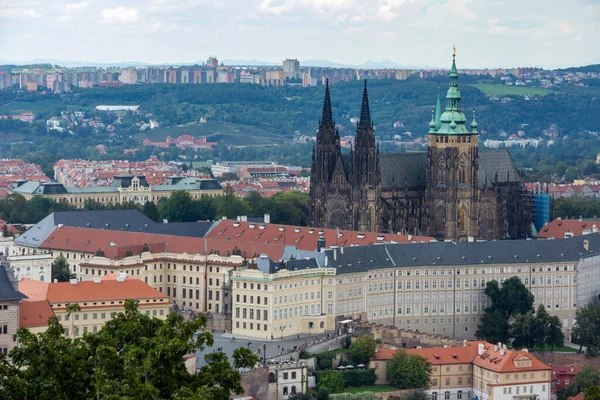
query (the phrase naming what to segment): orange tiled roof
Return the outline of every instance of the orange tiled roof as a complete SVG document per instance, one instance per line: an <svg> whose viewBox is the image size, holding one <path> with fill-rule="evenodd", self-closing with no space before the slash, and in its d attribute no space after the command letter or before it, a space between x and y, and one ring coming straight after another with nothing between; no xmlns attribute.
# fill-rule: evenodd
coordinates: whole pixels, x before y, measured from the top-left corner
<svg viewBox="0 0 600 400"><path fill-rule="evenodd" d="M48 319L54 315L52 308L47 300L43 300L39 301L24 301L19 304L19 328L28 328L46 326L48 325Z"/></svg>
<svg viewBox="0 0 600 400"><path fill-rule="evenodd" d="M227 239L228 235L205 238L187 237L135 232L116 231L88 228L71 227L63 226L55 229L40 246L45 249L94 253L98 250L103 250L108 257L107 251L114 257L120 257L120 250L108 250L109 247L118 246L134 251L141 251L142 245L147 244L152 252L165 252L183 254L204 254L205 244L206 243L207 254L216 253L223 255L230 254L237 248L250 259L255 255L266 254L273 260L281 259L285 247L284 243L262 243L258 240L255 244L239 240L234 237Z"/></svg>
<svg viewBox="0 0 600 400"><path fill-rule="evenodd" d="M70 282L48 283L45 298L49 303L54 304L89 301L103 301L133 299L168 299L167 295L162 293L140 280L128 278L121 282L117 280L104 280L99 283L91 281L81 281L76 284L71 284ZM31 279L24 279L19 282L19 291L30 298L37 298L41 297L41 293L37 292L41 286L30 284Z"/></svg>
<svg viewBox="0 0 600 400"><path fill-rule="evenodd" d="M228 220L222 220L205 236L209 238L228 238L242 242L283 244L294 246L300 250L314 251L317 247L317 241L322 234L326 241L327 246L336 245L340 246L361 245L367 245L386 242L407 243L426 241L430 241L434 238L408 235L386 234L380 234L367 232L363 233L354 231L329 229L310 228L297 226L272 224L266 224Z"/></svg>
<svg viewBox="0 0 600 400"><path fill-rule="evenodd" d="M583 392L581 392L576 395L577 396L569 397L568 400L584 400L585 398L585 393Z"/></svg>
<svg viewBox="0 0 600 400"><path fill-rule="evenodd" d="M554 238L563 239L566 232L571 232L575 236L580 236L584 234L583 232L589 230L589 232L593 233L594 229L600 229L600 220L578 220L556 219L545 225L539 232L537 238L542 239Z"/></svg>
<svg viewBox="0 0 600 400"><path fill-rule="evenodd" d="M482 355L478 355L474 360L474 364L480 367L499 372L514 372L525 371L546 370L550 370L550 367L536 358L530 353L526 351L504 350L504 355L501 355L501 349L489 344L485 345L485 351ZM517 367L516 363L520 361L531 361L531 366L521 367Z"/></svg>
<svg viewBox="0 0 600 400"><path fill-rule="evenodd" d="M466 347L456 346L450 346L452 347L409 349L405 350L407 354L416 354L421 356L428 360L430 364L434 365L455 364L462 364L471 363L473 360L473 356Z"/></svg>
<svg viewBox="0 0 600 400"><path fill-rule="evenodd" d="M34 280L27 278L23 278L18 283L18 290L24 294L28 297L28 301L34 302L35 301L46 301L47 297L48 287L50 283Z"/></svg>

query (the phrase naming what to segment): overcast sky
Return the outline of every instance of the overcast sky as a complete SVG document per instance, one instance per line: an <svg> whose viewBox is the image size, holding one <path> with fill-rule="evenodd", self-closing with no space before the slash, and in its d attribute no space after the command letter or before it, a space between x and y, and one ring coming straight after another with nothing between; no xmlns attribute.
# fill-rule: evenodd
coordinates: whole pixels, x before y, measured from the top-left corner
<svg viewBox="0 0 600 400"><path fill-rule="evenodd" d="M0 59L15 61L48 58L70 61L120 62L133 61L156 63L188 63L205 60L213 53L220 59L257 60L281 63L284 58L317 59L356 64L369 60L389 59L401 65L425 67L447 67L455 43L459 68L530 66L555 67L600 63L600 0L120 0L86 0L82 1L44 0L0 0Z"/></svg>

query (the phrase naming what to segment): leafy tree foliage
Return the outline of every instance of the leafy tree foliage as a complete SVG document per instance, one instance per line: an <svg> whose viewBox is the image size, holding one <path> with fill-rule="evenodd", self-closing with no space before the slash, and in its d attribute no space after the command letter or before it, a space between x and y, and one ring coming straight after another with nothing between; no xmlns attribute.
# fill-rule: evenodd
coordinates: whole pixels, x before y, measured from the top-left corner
<svg viewBox="0 0 600 400"><path fill-rule="evenodd" d="M566 388L557 393L558 400L566 400L570 397L572 397L582 392L586 392L586 400L588 397L588 391L591 389L600 385L600 372L593 367L588 366L580 370L575 377L572 383Z"/></svg>
<svg viewBox="0 0 600 400"><path fill-rule="evenodd" d="M490 299L492 304L484 310L484 314L475 334L477 338L486 340L489 342L507 342L509 338L509 319L516 314L524 315L533 309L534 297L523 284L518 277L514 276L504 281L501 288L496 280L489 281L484 292Z"/></svg>
<svg viewBox="0 0 600 400"><path fill-rule="evenodd" d="M554 210L554 216L562 218L579 218L577 217L590 218L600 216L600 202L594 199L568 198L561 198L553 200Z"/></svg>
<svg viewBox="0 0 600 400"><path fill-rule="evenodd" d="M388 382L392 385L400 389L421 389L425 390L429 388L430 384L432 371L429 362L422 356L414 354L407 354L403 351L398 351L388 363L386 375Z"/></svg>
<svg viewBox="0 0 600 400"><path fill-rule="evenodd" d="M158 209L154 203L155 202L147 201L142 208L142 213L149 218L157 223L160 219L160 215Z"/></svg>
<svg viewBox="0 0 600 400"><path fill-rule="evenodd" d="M373 338L370 334L366 334L356 339L351 345L349 349L351 358L354 363L359 364L368 364L369 360L375 353L377 344Z"/></svg>
<svg viewBox="0 0 600 400"><path fill-rule="evenodd" d="M577 310L575 319L576 321L572 333L573 341L581 346L578 352L582 352L583 345L586 347L586 353L589 355L596 355L600 353L600 305L587 304L587 305Z"/></svg>
<svg viewBox="0 0 600 400"><path fill-rule="evenodd" d="M68 260L62 255L57 256L51 265L51 273L53 283L56 279L59 282L67 282L71 279L76 278L76 275L70 271Z"/></svg>
<svg viewBox="0 0 600 400"><path fill-rule="evenodd" d="M249 207L240 199L235 195L233 188L229 185L227 185L224 191L224 195L219 199L218 203L218 207L216 213L219 218L224 216L230 218L234 218L241 215L248 215L250 211Z"/></svg>
<svg viewBox="0 0 600 400"><path fill-rule="evenodd" d="M325 370L317 373L317 385L318 393L323 390L327 392L328 398L332 394L339 393L343 392L344 388L344 382L341 375L338 371L329 370ZM316 396L319 398L319 395Z"/></svg>
<svg viewBox="0 0 600 400"><path fill-rule="evenodd" d="M330 395L329 398L331 400L378 400L379 398L375 393L367 392L361 393L342 393Z"/></svg>
<svg viewBox="0 0 600 400"><path fill-rule="evenodd" d="M585 398L589 400L600 400L600 387L598 386L590 386L585 393Z"/></svg>
<svg viewBox="0 0 600 400"><path fill-rule="evenodd" d="M259 358L246 348L234 350L234 369L223 353L211 353L205 357L207 364L194 375L187 373L183 357L199 348L213 343L212 335L205 330L206 318L184 321L183 317L174 313L169 315L165 321L140 314L136 302L126 301L125 311L106 323L102 330L96 334L86 334L81 338L71 339L64 336L64 329L55 317L50 318L47 331L36 336L26 329L20 329L16 335L20 345L11 352L12 363L4 357L0 357L0 397L8 399L91 399L191 399L224 400L229 399L232 393L241 394L243 390L240 383L241 375L235 368L246 368L254 366ZM198 331L197 340L192 339Z"/></svg>
<svg viewBox="0 0 600 400"><path fill-rule="evenodd" d="M291 400L313 400L315 399L311 394L307 393L294 393L296 394L292 394L286 399Z"/></svg>
<svg viewBox="0 0 600 400"><path fill-rule="evenodd" d="M544 305L539 305L537 313L530 311L524 315L517 315L514 321L509 328L509 333L513 340L513 346L517 348L540 348L549 345L552 349L555 347L561 347L564 343L564 335L561 329L562 325L559 318L548 314Z"/></svg>

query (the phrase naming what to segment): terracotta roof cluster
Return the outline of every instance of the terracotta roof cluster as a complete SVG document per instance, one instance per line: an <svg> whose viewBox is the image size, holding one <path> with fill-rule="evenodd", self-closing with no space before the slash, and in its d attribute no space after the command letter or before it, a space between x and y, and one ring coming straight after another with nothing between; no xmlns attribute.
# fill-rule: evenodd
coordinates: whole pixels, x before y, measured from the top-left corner
<svg viewBox="0 0 600 400"><path fill-rule="evenodd" d="M28 163L20 159L0 159L0 189L9 189L14 182L18 180L34 180L42 182L48 182L51 180L44 173L39 165ZM6 196L0 196L1 198Z"/></svg>
<svg viewBox="0 0 600 400"><path fill-rule="evenodd" d="M537 234L538 239L560 239L575 236L580 236L598 232L600 227L600 219L582 219L578 220L568 219L556 219L545 225Z"/></svg>
<svg viewBox="0 0 600 400"><path fill-rule="evenodd" d="M454 346L430 348L405 349L407 354L415 354L423 356L433 365L457 364L472 363L480 367L490 370L500 372L526 371L543 370L550 370L550 367L539 360L526 350L519 351L504 349L486 342L478 341L470 341L461 346ZM371 360L388 360L392 359L398 349L379 348L374 356ZM479 346L483 346L483 353L479 354Z"/></svg>
<svg viewBox="0 0 600 400"><path fill-rule="evenodd" d="M158 252L184 254L204 254L205 250L207 254L218 254L223 256L237 253L248 258L252 258L256 255L264 254L275 260L281 259L285 248L284 243L265 243L259 242L253 243L241 241L234 238L228 240L224 237L212 237L204 238L145 233L118 231L112 231L99 229L59 226L41 243L40 248L58 251L70 251L88 253L94 253L99 250L103 251L106 257L114 258L122 258L128 250L134 255L139 255L146 244L151 252Z"/></svg>
<svg viewBox="0 0 600 400"><path fill-rule="evenodd" d="M72 159L74 160L61 159L55 163L55 168L59 171L58 174L61 178L60 182L69 187L108 186L116 175L131 174L145 176L147 181L151 185L163 185L169 177L176 175L192 176L195 172L184 173L177 165L160 161L154 157L146 161L141 161L137 162L125 160L92 161L88 160Z"/></svg>
<svg viewBox="0 0 600 400"><path fill-rule="evenodd" d="M294 246L300 250L312 251L317 249L317 242L321 236L325 239L326 247L337 246L361 246L382 243L416 243L433 241L433 237L390 234L382 234L344 230L311 228L287 225L270 224L228 220L223 220L207 233L206 238L221 239L243 242L276 244Z"/></svg>

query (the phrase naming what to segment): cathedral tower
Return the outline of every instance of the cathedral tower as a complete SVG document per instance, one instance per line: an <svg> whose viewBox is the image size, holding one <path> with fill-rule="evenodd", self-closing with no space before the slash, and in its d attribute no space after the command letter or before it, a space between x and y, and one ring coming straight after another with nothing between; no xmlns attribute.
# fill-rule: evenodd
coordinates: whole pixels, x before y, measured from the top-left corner
<svg viewBox="0 0 600 400"><path fill-rule="evenodd" d="M353 222L352 226L353 230L379 232L379 209L380 187L379 152L375 142L374 127L370 115L367 83L365 79L360 116L356 134L354 151L351 155L351 183L353 187Z"/></svg>
<svg viewBox="0 0 600 400"><path fill-rule="evenodd" d="M333 119L328 81L326 81L325 95L321 119L320 118L316 144L313 148L311 174L309 215L310 225L318 227L348 229L348 218L349 210L348 204L351 194L350 185L342 157L339 133Z"/></svg>
<svg viewBox="0 0 600 400"><path fill-rule="evenodd" d="M473 114L473 121L468 125L460 105L461 98L457 82L458 74L455 61L455 50L452 65L449 75L450 83L446 96L445 109L442 114L439 89L437 103L429 127L426 182L427 225L429 235L441 239L466 240L469 236L478 237L478 188L479 172L477 124Z"/></svg>

